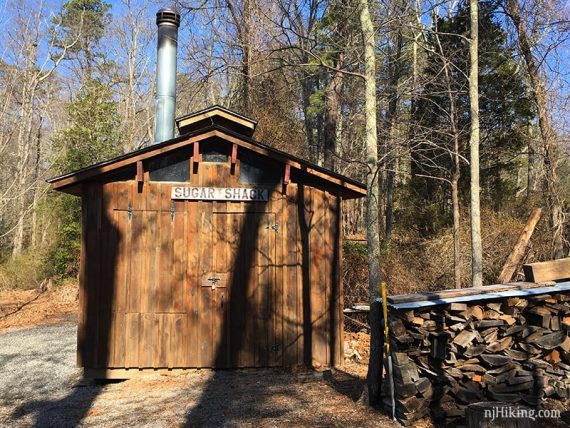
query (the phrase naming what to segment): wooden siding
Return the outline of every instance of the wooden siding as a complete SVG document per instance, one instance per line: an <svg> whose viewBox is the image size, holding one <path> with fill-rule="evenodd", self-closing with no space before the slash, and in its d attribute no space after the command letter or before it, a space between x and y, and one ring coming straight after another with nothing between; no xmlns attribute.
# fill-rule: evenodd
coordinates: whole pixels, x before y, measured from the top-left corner
<svg viewBox="0 0 570 428"><path fill-rule="evenodd" d="M282 189L280 184L272 191L269 202L227 202L171 201L170 192L173 183L141 182L134 180L126 182L84 184L82 247L78 364L89 369L126 368L258 367L308 365L319 367L341 364L343 351L342 326L342 294L340 278L340 198L323 190L290 183ZM192 165L190 185L207 186L241 186L229 164L196 163ZM208 278L221 278L213 289Z"/></svg>

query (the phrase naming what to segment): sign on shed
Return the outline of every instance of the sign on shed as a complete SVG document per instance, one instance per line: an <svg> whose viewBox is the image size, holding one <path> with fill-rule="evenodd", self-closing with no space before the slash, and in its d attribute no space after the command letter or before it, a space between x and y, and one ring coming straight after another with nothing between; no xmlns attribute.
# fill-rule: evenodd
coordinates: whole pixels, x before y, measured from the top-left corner
<svg viewBox="0 0 570 428"><path fill-rule="evenodd" d="M172 199L182 200L210 200L233 201L268 201L269 190L264 188L228 188L176 186L172 187L171 196Z"/></svg>

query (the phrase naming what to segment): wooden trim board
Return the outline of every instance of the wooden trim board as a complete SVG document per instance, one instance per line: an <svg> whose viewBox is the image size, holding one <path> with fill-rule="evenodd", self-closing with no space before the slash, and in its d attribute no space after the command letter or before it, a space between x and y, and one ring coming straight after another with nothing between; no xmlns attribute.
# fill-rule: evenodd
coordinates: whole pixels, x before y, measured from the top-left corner
<svg viewBox="0 0 570 428"><path fill-rule="evenodd" d="M460 289L455 289L443 290L435 292L422 293L391 296L388 297L388 302L392 304L396 304L412 302L437 300L451 298L486 294L504 291L528 289L543 287L546 285L544 284L533 283L527 282L521 282L517 283L513 283L490 285L482 287L475 287Z"/></svg>

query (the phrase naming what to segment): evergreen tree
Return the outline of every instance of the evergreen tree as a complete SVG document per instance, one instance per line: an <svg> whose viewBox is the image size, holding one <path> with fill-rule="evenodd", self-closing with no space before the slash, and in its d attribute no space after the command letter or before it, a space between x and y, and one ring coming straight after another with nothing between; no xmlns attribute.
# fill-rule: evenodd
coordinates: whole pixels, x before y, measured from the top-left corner
<svg viewBox="0 0 570 428"><path fill-rule="evenodd" d="M449 134L451 127L450 102L442 75L444 61L450 62L451 87L455 100L457 112L455 118L461 142L461 155L467 159L469 154L469 108L468 87L469 51L466 37L469 33L469 6L464 2L453 16L439 18L427 38L432 48L428 51L424 73L427 82L412 111L412 128L415 134L416 148L413 154L413 172L417 175L412 181L413 197L424 199L426 225L425 231L434 232L438 229L437 222L442 220L445 225L449 217L445 202L449 197L449 188L442 179L449 179L452 168L453 141ZM534 116L532 105L526 95L525 84L514 57L514 53L507 44L507 36L496 16L496 6L493 2L485 1L480 4L479 25L479 55L481 163L481 182L483 203L493 203L495 210L514 197L516 191L513 170L518 166L517 158L527 143L524 133ZM461 192L464 196L468 191L468 166L464 161L462 168ZM437 207L437 213L428 207ZM437 179L422 177L432 176Z"/></svg>
<svg viewBox="0 0 570 428"><path fill-rule="evenodd" d="M57 155L54 160L54 167L61 173L79 169L121 154L117 108L117 104L112 98L111 90L103 83L93 80L86 85L76 101L69 104L68 112L71 123L69 127L63 130L53 138L53 145ZM79 258L81 219L81 212L80 199L76 197L57 193L51 199L51 205L56 218L60 225L57 229L53 246L48 255L52 273L61 276L73 276L78 273L79 265Z"/></svg>

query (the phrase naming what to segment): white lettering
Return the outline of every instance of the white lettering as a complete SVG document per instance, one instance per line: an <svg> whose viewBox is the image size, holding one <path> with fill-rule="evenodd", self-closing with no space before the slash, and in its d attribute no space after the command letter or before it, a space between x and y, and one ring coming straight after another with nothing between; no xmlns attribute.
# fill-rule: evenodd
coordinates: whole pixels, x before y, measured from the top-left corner
<svg viewBox="0 0 570 428"><path fill-rule="evenodd" d="M173 187L171 191L171 199L203 200L239 201L268 201L269 193L269 189L255 188L223 188L201 187Z"/></svg>

